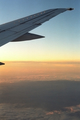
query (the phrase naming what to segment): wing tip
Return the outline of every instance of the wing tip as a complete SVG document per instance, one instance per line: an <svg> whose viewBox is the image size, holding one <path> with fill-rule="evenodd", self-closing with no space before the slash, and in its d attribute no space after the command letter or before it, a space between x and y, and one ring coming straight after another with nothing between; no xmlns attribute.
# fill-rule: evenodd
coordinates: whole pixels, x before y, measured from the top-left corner
<svg viewBox="0 0 80 120"><path fill-rule="evenodd" d="M75 9L73 8L67 8L67 10L71 11Z"/></svg>
<svg viewBox="0 0 80 120"><path fill-rule="evenodd" d="M5 63L0 62L0 65L5 65Z"/></svg>

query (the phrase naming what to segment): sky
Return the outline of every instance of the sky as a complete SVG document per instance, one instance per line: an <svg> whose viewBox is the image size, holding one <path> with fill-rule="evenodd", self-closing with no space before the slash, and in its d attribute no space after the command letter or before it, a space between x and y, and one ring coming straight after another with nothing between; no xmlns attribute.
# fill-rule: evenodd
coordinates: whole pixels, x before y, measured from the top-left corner
<svg viewBox="0 0 80 120"><path fill-rule="evenodd" d="M3 83L12 83L22 81L48 81L63 80L76 81L80 81L80 61L79 63L77 62L50 62L25 62L19 61L21 62L17 61L18 62L9 61L11 62L6 62L6 65L5 66L1 66L0 69L0 84Z"/></svg>
<svg viewBox="0 0 80 120"><path fill-rule="evenodd" d="M45 23L39 27L29 32L45 36L45 38L36 40L23 42L17 43L9 43L1 47L0 48L0 61L80 61L80 33L79 35L80 27L80 0L0 0L0 24L2 24L16 19L20 18L43 11L44 10L55 8L67 8L71 7L75 9L72 11L67 11L57 16L49 21Z"/></svg>

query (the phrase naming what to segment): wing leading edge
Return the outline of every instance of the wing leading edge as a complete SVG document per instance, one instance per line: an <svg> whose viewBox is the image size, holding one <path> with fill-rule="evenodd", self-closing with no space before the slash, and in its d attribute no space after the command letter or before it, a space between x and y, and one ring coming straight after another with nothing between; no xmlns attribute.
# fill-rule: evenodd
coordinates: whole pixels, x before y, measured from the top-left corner
<svg viewBox="0 0 80 120"><path fill-rule="evenodd" d="M0 25L0 46L1 46L11 41L19 41L30 40L44 37L42 36L36 35L28 33L30 31L39 26L43 23L49 20L59 14L64 12L68 10L74 10L71 8L67 8L69 9L63 8L59 8L55 9L51 9L43 11L39 13L34 14L30 16L25 17L14 21L10 22Z"/></svg>

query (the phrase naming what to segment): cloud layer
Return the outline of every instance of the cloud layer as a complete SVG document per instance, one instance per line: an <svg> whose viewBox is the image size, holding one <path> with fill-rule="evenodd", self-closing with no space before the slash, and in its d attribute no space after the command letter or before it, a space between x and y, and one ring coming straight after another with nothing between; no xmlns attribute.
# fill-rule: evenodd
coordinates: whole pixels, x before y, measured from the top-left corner
<svg viewBox="0 0 80 120"><path fill-rule="evenodd" d="M0 114L1 120L14 120L12 119L19 120L27 120L25 119L34 120L47 120L45 119L54 120L52 119L59 120L68 120L66 119L75 120L79 120L80 118L80 82L78 81L55 81L35 82L29 82L23 81L25 82L9 83L4 83L0 84Z"/></svg>

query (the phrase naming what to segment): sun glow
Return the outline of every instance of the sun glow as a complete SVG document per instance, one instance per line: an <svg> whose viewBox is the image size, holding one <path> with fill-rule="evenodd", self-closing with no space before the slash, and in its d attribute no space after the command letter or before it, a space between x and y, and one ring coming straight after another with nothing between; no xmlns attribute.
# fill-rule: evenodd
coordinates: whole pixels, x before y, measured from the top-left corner
<svg viewBox="0 0 80 120"><path fill-rule="evenodd" d="M14 82L26 80L29 81L44 81L59 80L80 80L80 62L74 62L76 63L70 62L20 62L16 61L18 62L6 62L6 65L5 66L1 66L0 69L0 82Z"/></svg>

